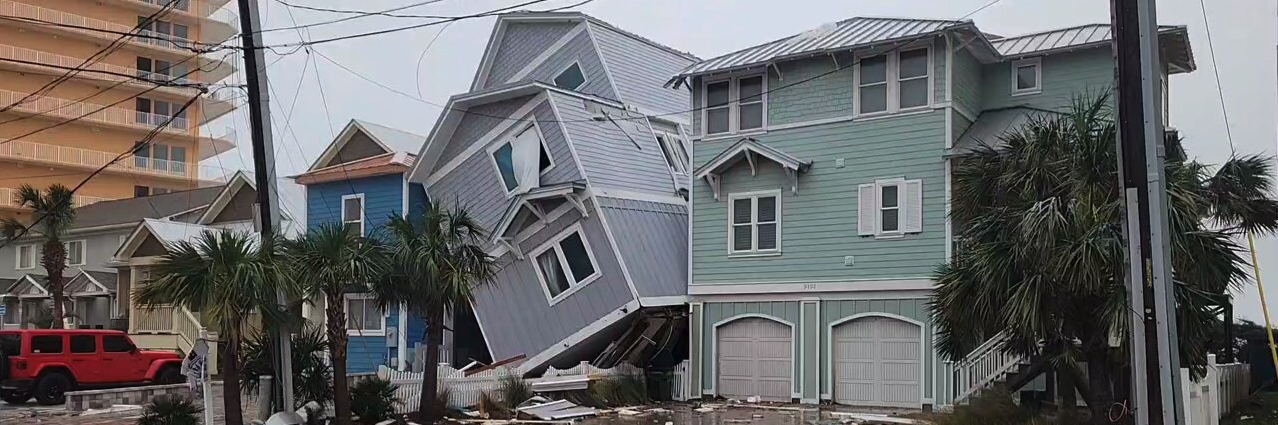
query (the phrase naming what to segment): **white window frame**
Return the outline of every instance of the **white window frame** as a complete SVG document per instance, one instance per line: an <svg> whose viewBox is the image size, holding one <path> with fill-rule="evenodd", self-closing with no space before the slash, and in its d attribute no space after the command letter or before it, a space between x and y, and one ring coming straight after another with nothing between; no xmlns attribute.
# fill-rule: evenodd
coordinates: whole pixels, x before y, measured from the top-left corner
<svg viewBox="0 0 1278 425"><path fill-rule="evenodd" d="M1011 73L1011 92L1013 96L1038 94L1042 92L1042 71L1041 58L1035 58L1023 59L1012 62ZM1027 66L1033 66L1035 71L1035 86L1031 88L1021 89L1018 86L1018 69Z"/></svg>
<svg viewBox="0 0 1278 425"><path fill-rule="evenodd" d="M580 223L576 223L557 234L546 242L531 251L527 257L532 264L539 283L550 306L555 305L602 277L602 271L599 266L596 256L586 236ZM584 278L579 283L572 273L560 242L574 234L579 234L595 273ZM553 247L559 259L560 266L569 280L570 284L569 288L557 295L552 296L544 272L536 259L543 253Z"/></svg>
<svg viewBox="0 0 1278 425"><path fill-rule="evenodd" d="M935 56L930 41L929 43L886 52L858 55L856 59L856 64L853 68L853 117L869 117L924 110L933 108L935 104L935 83L936 79ZM900 53L909 51L926 50L927 54L927 102L923 105L905 108L900 107L900 76L899 69ZM886 110L861 113L861 59L887 55L885 63L886 69Z"/></svg>
<svg viewBox="0 0 1278 425"><path fill-rule="evenodd" d="M678 167L673 164L668 164L673 173L680 176L688 176L691 172L691 160L689 151L684 141L679 135L666 131L656 130L654 134L661 148L666 151L662 153L663 157L669 152L671 157L677 162L681 162Z"/></svg>
<svg viewBox="0 0 1278 425"><path fill-rule="evenodd" d="M875 181L875 236L882 238L893 238L902 237L906 234L904 230L906 219L906 180L902 178L897 178L893 179L881 179ZM886 232L883 228L883 187L896 187L897 191L897 226L896 230Z"/></svg>
<svg viewBox="0 0 1278 425"><path fill-rule="evenodd" d="M707 80L701 84L702 116L700 132L703 138L717 136L735 134L749 134L766 132L768 128L768 112L769 108L768 101L768 76L766 72L753 72L753 73L721 77L711 80ZM740 79L761 78L762 84L760 100L756 102L748 102L747 104L761 103L762 107L761 127L742 130L740 128ZM708 128L709 109L728 108L729 121L728 130L724 132L709 133ZM708 103L708 85L724 82L725 80L729 83L728 101L726 105L711 108Z"/></svg>
<svg viewBox="0 0 1278 425"><path fill-rule="evenodd" d="M349 301L356 300L364 301L365 310L371 305L375 305L375 298L371 294L363 293L349 293L344 295L343 300L343 310L345 311L347 330L348 335L353 336L383 336L386 334L387 320L386 321L387 311L380 311L381 325L380 330L350 329L349 326L350 317L352 313ZM362 319L364 311L360 312Z"/></svg>
<svg viewBox="0 0 1278 425"><path fill-rule="evenodd" d="M66 266L82 266L87 264L87 240L80 239L78 240L70 240L64 242L64 248L66 252L66 257L67 259ZM81 262L77 263L71 263L70 261L71 245L77 242L80 246L79 253Z"/></svg>
<svg viewBox="0 0 1278 425"><path fill-rule="evenodd" d="M355 194L342 195L341 199L340 214L339 219L343 226L353 223L352 221L347 221L346 216L346 201L349 199L359 199L360 203L360 217L359 221L360 227L360 236L366 236L366 210L365 193L357 193Z"/></svg>
<svg viewBox="0 0 1278 425"><path fill-rule="evenodd" d="M545 136L535 118L530 118L534 115L531 113L522 120L531 120L532 124L522 127L517 126L501 137L496 138L496 141L487 147L486 152L489 162L497 179L497 183L499 187L505 194L507 198L513 197L516 188L507 189L499 167L495 158L494 153L504 145L511 144L516 137L525 131L532 130L536 131L541 145L541 149L545 151L550 164L547 168L539 172L539 176L544 177L551 171L554 170L557 164L548 146ZM513 144L512 146L512 162L513 160Z"/></svg>
<svg viewBox="0 0 1278 425"><path fill-rule="evenodd" d="M24 245L20 245L16 247L15 256L15 270L25 270L34 269L36 266L37 246L34 244L28 244ZM22 262L22 252L24 248L29 249L31 254L31 260L29 265L24 266Z"/></svg>
<svg viewBox="0 0 1278 425"><path fill-rule="evenodd" d="M729 193L727 207L727 250L730 257L780 255L782 250L782 193L780 189L735 193ZM760 197L776 197L776 248L763 250L758 249L758 225L758 206ZM734 234L736 225L733 221L733 215L736 201L742 199L751 199L751 207L750 224L752 231L751 250L736 250L734 242Z"/></svg>
<svg viewBox="0 0 1278 425"><path fill-rule="evenodd" d="M588 84L590 81L579 61L575 60L563 68L551 79L551 84L557 87L567 90L576 91ZM571 88L563 87L559 87L555 81L565 72L573 67L574 65L577 66L582 76L582 83L575 87Z"/></svg>

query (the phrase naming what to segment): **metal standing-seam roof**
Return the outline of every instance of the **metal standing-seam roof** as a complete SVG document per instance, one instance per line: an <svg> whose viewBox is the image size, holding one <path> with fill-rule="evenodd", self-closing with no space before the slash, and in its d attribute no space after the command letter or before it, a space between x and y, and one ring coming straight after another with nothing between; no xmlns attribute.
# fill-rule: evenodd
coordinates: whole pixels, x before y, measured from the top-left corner
<svg viewBox="0 0 1278 425"><path fill-rule="evenodd" d="M881 42L931 34L959 25L972 25L971 21L940 20L899 18L855 17L826 25L792 36L703 61L686 68L681 74L688 75L742 68L764 64L784 58L847 49Z"/></svg>
<svg viewBox="0 0 1278 425"><path fill-rule="evenodd" d="M991 43L1002 56L1018 56L1071 48L1102 43L1109 43L1112 37L1112 32L1109 24L1089 24L1079 26L1052 30L991 40ZM1160 32L1165 33L1184 28L1182 27L1165 25L1160 27Z"/></svg>

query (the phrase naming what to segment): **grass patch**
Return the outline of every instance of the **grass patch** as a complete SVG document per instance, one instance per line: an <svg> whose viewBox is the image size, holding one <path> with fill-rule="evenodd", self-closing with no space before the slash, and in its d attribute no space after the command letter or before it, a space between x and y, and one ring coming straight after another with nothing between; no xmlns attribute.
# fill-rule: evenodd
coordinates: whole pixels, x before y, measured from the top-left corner
<svg viewBox="0 0 1278 425"><path fill-rule="evenodd" d="M1074 410L1067 410L1060 412L1054 417L1022 407L1013 402L1013 397L1008 392L996 389L986 391L975 397L967 404L956 406L951 413L937 412L910 416L928 421L935 425L1074 425L1087 423L1087 417Z"/></svg>
<svg viewBox="0 0 1278 425"><path fill-rule="evenodd" d="M596 381L590 383L588 390L589 397L599 404L609 407L633 406L647 403L648 399L645 378L641 375L621 375Z"/></svg>
<svg viewBox="0 0 1278 425"><path fill-rule="evenodd" d="M1221 420L1221 425L1265 425L1278 424L1278 392L1259 392L1239 405L1233 412Z"/></svg>
<svg viewBox="0 0 1278 425"><path fill-rule="evenodd" d="M502 406L508 409L513 409L521 403L533 397L534 393L530 383L517 376L512 375L508 375L502 378L498 391L501 397Z"/></svg>

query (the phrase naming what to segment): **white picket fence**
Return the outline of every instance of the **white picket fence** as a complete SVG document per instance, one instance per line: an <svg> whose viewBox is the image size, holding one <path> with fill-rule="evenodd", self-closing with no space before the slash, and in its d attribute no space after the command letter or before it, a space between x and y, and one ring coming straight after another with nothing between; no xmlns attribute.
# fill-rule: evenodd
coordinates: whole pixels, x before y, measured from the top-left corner
<svg viewBox="0 0 1278 425"><path fill-rule="evenodd" d="M1249 397L1250 365L1242 363L1216 364L1216 355L1208 355L1207 374L1200 380L1195 382L1190 379L1188 369L1182 369L1182 381L1183 411L1186 425L1219 425L1221 418L1229 414L1232 410Z"/></svg>
<svg viewBox="0 0 1278 425"><path fill-rule="evenodd" d="M448 390L449 398L449 406L455 408L463 408L476 405L484 392L499 402L501 396L498 390L503 379L509 376L521 376L523 372L519 368L503 366L466 377L464 372L446 365L438 365L439 388ZM419 372L397 371L382 365L377 372L379 377L390 380L396 387L396 396L404 402L397 411L402 413L416 410L421 400L423 374ZM583 362L575 367L561 370L551 367L539 378L525 379L530 385L557 377L586 375L594 379L611 376L643 373L642 369L625 364L609 369L600 369Z"/></svg>
<svg viewBox="0 0 1278 425"><path fill-rule="evenodd" d="M692 386L692 369L690 360L685 360L674 368L673 372L672 389L671 399L675 401L686 401L694 397Z"/></svg>

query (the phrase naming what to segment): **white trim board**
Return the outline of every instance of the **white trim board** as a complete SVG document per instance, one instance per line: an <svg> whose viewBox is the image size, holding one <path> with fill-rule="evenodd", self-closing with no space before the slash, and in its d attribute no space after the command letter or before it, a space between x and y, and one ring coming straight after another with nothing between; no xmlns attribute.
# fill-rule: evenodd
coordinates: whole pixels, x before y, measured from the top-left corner
<svg viewBox="0 0 1278 425"><path fill-rule="evenodd" d="M522 79L541 65L573 39L586 29L587 24L583 22L575 26L531 60L521 69L506 80L506 83L512 83Z"/></svg>
<svg viewBox="0 0 1278 425"><path fill-rule="evenodd" d="M617 199L661 203L685 206L686 207L690 205L690 201L677 196L665 194L644 192L600 186L591 186L586 191L584 196L589 197L603 197Z"/></svg>
<svg viewBox="0 0 1278 425"><path fill-rule="evenodd" d="M596 334L616 322L638 311L640 307L638 300L633 300L628 303L616 309L561 340L552 344L546 349L530 358L520 366L521 371L536 369L567 349L580 343L589 337Z"/></svg>
<svg viewBox="0 0 1278 425"><path fill-rule="evenodd" d="M929 291L935 288L935 282L929 278L902 278L900 279L878 279L856 280L751 282L711 283L692 283L689 287L689 295L725 295L758 294L819 293L842 292L899 291Z"/></svg>
<svg viewBox="0 0 1278 425"><path fill-rule="evenodd" d="M791 389L792 398L796 398L794 389L798 386L799 379L795 372L796 366L802 373L802 368L797 357L798 352L795 346L800 344L798 337L799 327L794 323L775 316L761 313L744 313L723 319L713 324L710 331L714 355L710 360L710 368L712 380L711 385L711 391L714 396L719 396L717 387L718 375L717 365L719 349L717 336L718 328L738 320L748 318L759 318L774 321L790 327L791 331ZM800 320L802 317L802 312L800 307ZM701 355L705 356L704 350Z"/></svg>
<svg viewBox="0 0 1278 425"><path fill-rule="evenodd" d="M461 165L472 156L481 151L486 150L488 146L522 120L510 119L505 119L491 129L455 157L451 159L436 171L429 174L425 181L426 185L434 185ZM524 116L532 113L534 109L548 98L544 91L536 95L515 111L507 116L507 118ZM442 151L451 141L451 133L447 139L435 140L431 141L444 143L439 154L442 155ZM431 148L428 145L424 150Z"/></svg>
<svg viewBox="0 0 1278 425"><path fill-rule="evenodd" d="M825 326L825 337L830 347L829 351L833 352L834 341L833 336L834 329L840 325L859 319L870 317L879 317L897 320L912 324L919 327L919 367L920 371L918 380L920 409L928 400L923 396L926 394L925 379L927 372L927 356L926 347L927 325L923 322L895 314L876 312L864 312L845 317L832 322ZM833 364L833 355L826 357L825 377L826 387L822 389L823 394L830 395L830 400L834 400L834 392L835 386ZM869 407L878 405L865 405Z"/></svg>

